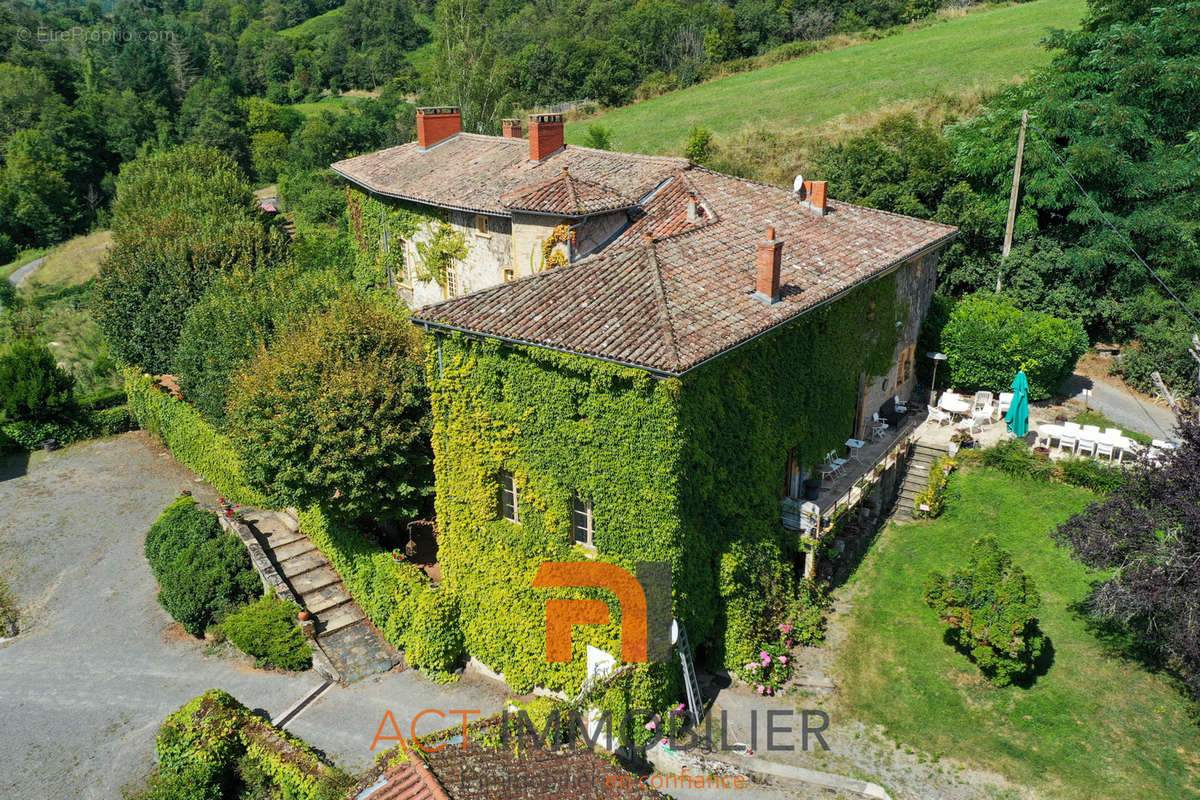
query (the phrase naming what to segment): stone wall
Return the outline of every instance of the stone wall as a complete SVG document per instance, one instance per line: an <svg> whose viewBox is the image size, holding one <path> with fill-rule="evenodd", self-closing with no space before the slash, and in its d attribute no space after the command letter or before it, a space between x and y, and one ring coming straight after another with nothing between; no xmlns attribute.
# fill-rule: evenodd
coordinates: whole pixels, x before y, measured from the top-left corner
<svg viewBox="0 0 1200 800"><path fill-rule="evenodd" d="M886 375L874 379L865 387L858 432L863 439L871 434L872 413L880 411L896 394L902 399L910 399L916 387L916 361L926 356L915 351L917 339L936 287L939 249L904 264L896 273L898 304L903 313L901 334L894 354L892 367Z"/></svg>

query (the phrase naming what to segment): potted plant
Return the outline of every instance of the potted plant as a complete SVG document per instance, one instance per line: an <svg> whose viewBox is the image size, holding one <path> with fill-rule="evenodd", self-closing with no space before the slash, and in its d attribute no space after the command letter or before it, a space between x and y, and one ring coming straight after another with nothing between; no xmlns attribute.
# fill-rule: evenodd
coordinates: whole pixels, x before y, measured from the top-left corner
<svg viewBox="0 0 1200 800"><path fill-rule="evenodd" d="M311 612L307 609L301 609L298 613L297 617L299 621L303 622L308 621L311 617Z"/></svg>
<svg viewBox="0 0 1200 800"><path fill-rule="evenodd" d="M394 563L399 564L403 562L405 558L405 552L399 548L395 548L391 553L392 557Z"/></svg>

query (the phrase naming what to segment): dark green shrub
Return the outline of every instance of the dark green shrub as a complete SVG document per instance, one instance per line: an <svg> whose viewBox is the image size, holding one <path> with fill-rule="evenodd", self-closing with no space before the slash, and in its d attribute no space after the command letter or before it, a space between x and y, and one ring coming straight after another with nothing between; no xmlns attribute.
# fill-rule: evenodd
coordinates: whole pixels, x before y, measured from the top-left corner
<svg viewBox="0 0 1200 800"><path fill-rule="evenodd" d="M221 620L221 630L231 643L256 660L257 667L301 671L310 668L312 663L311 647L296 623L299 607L272 594L235 609Z"/></svg>
<svg viewBox="0 0 1200 800"><path fill-rule="evenodd" d="M459 609L457 598L446 589L425 591L419 598L411 627L406 637L405 657L408 662L427 671L430 676L437 680L452 680L451 671L465 647L459 623Z"/></svg>
<svg viewBox="0 0 1200 800"><path fill-rule="evenodd" d="M110 436L137 429L137 425L127 405L121 405L116 407L99 409L90 413L89 420L93 436Z"/></svg>
<svg viewBox="0 0 1200 800"><path fill-rule="evenodd" d="M1110 494L1120 487L1124 479L1125 472L1119 467L1109 465L1087 458L1067 459L1059 463L1063 482L1086 488L1099 493Z"/></svg>
<svg viewBox="0 0 1200 800"><path fill-rule="evenodd" d="M999 686L1009 685L1014 679L1031 672L1044 644L1036 613L1041 603L1034 582L1012 563L1011 555L1001 549L995 537L985 536L975 541L968 567L947 577L938 572L932 573L924 585L924 600L949 627L945 638L978 665L985 676Z"/></svg>
<svg viewBox="0 0 1200 800"><path fill-rule="evenodd" d="M74 377L58 365L53 355L44 343L31 339L20 339L9 344L0 355L0 410L8 420L43 422L67 415L74 410Z"/></svg>
<svg viewBox="0 0 1200 800"><path fill-rule="evenodd" d="M103 388L78 398L78 406L85 411L96 411L109 409L125 405L127 397L123 388Z"/></svg>
<svg viewBox="0 0 1200 800"><path fill-rule="evenodd" d="M1056 393L1088 346L1088 339L1081 324L1074 320L1064 320L1044 313L1022 310L1008 302L985 295L975 295L965 299L952 313L942 333L942 348L948 358L951 386L967 391L984 390L1007 391L1017 371L1024 368L1028 377L1031 400L1046 399Z"/></svg>
<svg viewBox="0 0 1200 800"><path fill-rule="evenodd" d="M1013 476L1041 478L1050 478L1054 473L1055 465L1046 458L1038 456L1021 439L1009 439L980 451L980 460L985 466L999 470Z"/></svg>
<svg viewBox="0 0 1200 800"><path fill-rule="evenodd" d="M147 534L144 553L160 586L159 602L191 635L200 636L220 613L255 596L261 590L261 583L241 542L235 537L225 534L215 516L196 507L191 498L181 498L166 509Z"/></svg>

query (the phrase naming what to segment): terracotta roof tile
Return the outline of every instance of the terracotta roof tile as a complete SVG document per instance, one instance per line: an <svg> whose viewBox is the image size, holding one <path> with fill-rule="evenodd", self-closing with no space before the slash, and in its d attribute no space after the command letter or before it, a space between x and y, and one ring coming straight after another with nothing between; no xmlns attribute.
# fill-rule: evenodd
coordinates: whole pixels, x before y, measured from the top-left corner
<svg viewBox="0 0 1200 800"><path fill-rule="evenodd" d="M948 241L957 233L954 227L830 200L824 217L801 206L789 190L696 168L679 172L644 205L645 216L599 254L565 266L423 308L413 315L415 321L612 360L666 374L679 374L746 341L927 250ZM771 224L784 242L780 302L769 306L754 297L756 245ZM687 221L687 200L694 194L703 212L696 223Z"/></svg>
<svg viewBox="0 0 1200 800"><path fill-rule="evenodd" d="M530 185L502 195L500 199L501 206L513 210L577 217L604 211L611 211L636 207L636 201L610 187L592 181L582 180L570 174L568 168L564 167L559 175L542 182Z"/></svg>
<svg viewBox="0 0 1200 800"><path fill-rule="evenodd" d="M569 145L539 163L529 161L527 141L520 139L461 133L423 151L416 141L337 162L330 167L351 181L378 194L440 206L487 213L508 214L509 210L501 204L501 196L558 179L565 166L573 177L638 202L674 172L689 165L685 159L617 153Z"/></svg>

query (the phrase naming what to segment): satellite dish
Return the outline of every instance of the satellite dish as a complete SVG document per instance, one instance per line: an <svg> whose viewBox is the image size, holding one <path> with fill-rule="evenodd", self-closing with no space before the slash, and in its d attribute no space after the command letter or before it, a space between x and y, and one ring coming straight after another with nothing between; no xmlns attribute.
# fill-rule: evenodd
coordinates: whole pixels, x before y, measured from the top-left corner
<svg viewBox="0 0 1200 800"><path fill-rule="evenodd" d="M670 630L670 642L673 644L677 643L678 639L678 634L679 630L678 621L673 619L671 623Z"/></svg>
<svg viewBox="0 0 1200 800"><path fill-rule="evenodd" d="M803 189L804 179L802 174L797 174L794 180L793 185L793 192L797 194L801 193Z"/></svg>

